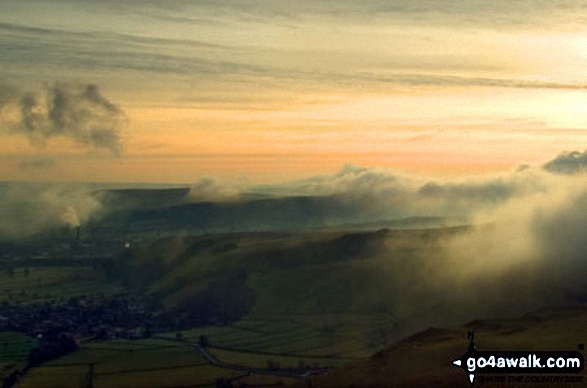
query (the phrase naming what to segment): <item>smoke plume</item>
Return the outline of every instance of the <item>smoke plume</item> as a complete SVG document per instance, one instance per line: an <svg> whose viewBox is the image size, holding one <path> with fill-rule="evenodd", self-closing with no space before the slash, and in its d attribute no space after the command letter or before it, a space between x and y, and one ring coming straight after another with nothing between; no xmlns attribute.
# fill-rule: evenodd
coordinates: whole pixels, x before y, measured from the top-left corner
<svg viewBox="0 0 587 388"><path fill-rule="evenodd" d="M66 226L73 227L77 226L98 214L102 207L95 195L83 187L72 185L60 185L4 183L0 185L0 231L0 240L15 240L28 237L52 229Z"/></svg>
<svg viewBox="0 0 587 388"><path fill-rule="evenodd" d="M28 137L32 144L38 147L44 147L48 140L55 137L68 138L79 144L97 149L106 149L118 156L122 154L121 131L126 119L122 110L102 96L96 86L91 84L81 87L77 87L61 84L49 86L38 92L32 93L21 93L14 87L0 84L0 120L16 133L22 134Z"/></svg>

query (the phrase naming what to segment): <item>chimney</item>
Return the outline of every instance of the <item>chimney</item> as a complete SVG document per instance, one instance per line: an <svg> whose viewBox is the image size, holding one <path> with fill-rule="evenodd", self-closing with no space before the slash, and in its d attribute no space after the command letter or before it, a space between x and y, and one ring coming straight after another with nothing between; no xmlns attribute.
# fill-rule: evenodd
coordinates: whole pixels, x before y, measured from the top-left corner
<svg viewBox="0 0 587 388"><path fill-rule="evenodd" d="M75 228L75 232L74 239L70 242L70 246L72 250L73 251L77 251L79 250L81 246L80 237L80 227L78 226L76 227Z"/></svg>

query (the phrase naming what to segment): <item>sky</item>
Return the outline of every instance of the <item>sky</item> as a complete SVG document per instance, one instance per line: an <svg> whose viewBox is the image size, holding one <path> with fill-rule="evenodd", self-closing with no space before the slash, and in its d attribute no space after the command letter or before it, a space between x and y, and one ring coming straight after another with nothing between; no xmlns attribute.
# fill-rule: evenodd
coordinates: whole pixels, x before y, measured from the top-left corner
<svg viewBox="0 0 587 388"><path fill-rule="evenodd" d="M360 2L345 0L302 0L294 2L263 0L76 1L56 0L2 0L0 10L0 181L19 181L192 183L204 178L243 183L276 183L339 171L347 164L429 174L457 176L513 170L522 164L543 164L563 152L587 150L587 4L574 0L540 1L375 0Z"/></svg>

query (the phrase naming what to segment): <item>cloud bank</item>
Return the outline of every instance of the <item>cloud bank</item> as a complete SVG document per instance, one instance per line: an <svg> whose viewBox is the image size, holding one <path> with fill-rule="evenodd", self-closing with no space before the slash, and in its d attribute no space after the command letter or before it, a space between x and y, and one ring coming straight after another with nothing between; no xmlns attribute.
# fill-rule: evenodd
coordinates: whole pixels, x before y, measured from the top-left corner
<svg viewBox="0 0 587 388"><path fill-rule="evenodd" d="M445 180L353 166L347 166L337 174L294 183L292 190L326 199L321 208L331 206L336 198L340 215L341 209L358 222L388 217L405 217L417 215L461 216L469 226L459 231L442 233L438 239L426 236L426 231L408 241L397 241L397 234L390 233L389 243L378 252L378 267L389 286L379 290L393 307L392 312L401 324L398 329L404 334L435 326L459 325L476 318L515 317L547 306L568 306L587 303L587 174L584 168L586 154L581 152L566 152L541 166L526 166L506 173L470 178ZM412 249L406 252L402 244Z"/></svg>
<svg viewBox="0 0 587 388"><path fill-rule="evenodd" d="M550 161L544 165L544 169L550 172L560 174L576 174L581 172L585 172L587 167L587 152L582 152L574 151L572 152L567 152L563 153L551 161Z"/></svg>
<svg viewBox="0 0 587 388"><path fill-rule="evenodd" d="M439 183L427 182L417 191L422 195L440 200L435 206L442 209L463 207L467 209L470 227L465 231L445 235L438 240L424 245L407 259L397 253L397 245L393 242L379 254L383 257L382 267L388 274L393 290L390 295L396 306L395 310L406 331L411 332L432 326L455 325L477 318L516 317L531 311L550 306L569 306L587 303L587 241L584 234L587 229L587 176L583 168L584 153L564 153L541 167L529 167L498 177L476 181Z"/></svg>

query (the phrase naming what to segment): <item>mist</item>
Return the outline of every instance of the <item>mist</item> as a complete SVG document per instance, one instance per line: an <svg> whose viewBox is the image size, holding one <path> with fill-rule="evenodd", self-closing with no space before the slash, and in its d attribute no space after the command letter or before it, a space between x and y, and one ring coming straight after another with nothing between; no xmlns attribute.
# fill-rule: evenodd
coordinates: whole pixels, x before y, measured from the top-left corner
<svg viewBox="0 0 587 388"><path fill-rule="evenodd" d="M102 189L92 193L86 189L85 194L95 206L88 206L88 215L98 210L110 217L109 228L120 225L119 233L127 233L124 225L135 224L140 230L156 227L160 232L211 233L259 231L318 231L324 228L343 228L351 225L372 224L365 228L382 227L400 227L402 220L430 219L429 226L473 224L493 222L497 209L520 202L520 207L528 206L531 198L547 198L552 195L556 186L581 179L575 175L555 174L540 166L528 167L497 174L451 179L432 176L409 174L399 171L346 165L339 173L271 186L240 187L212 179L201 179L192 184L162 190L163 186L151 190L122 188L118 190ZM20 201L30 203L29 209L48 202L33 189L33 195L9 194L4 207L6 211ZM45 185L60 193L59 198L63 197L69 188L62 185ZM49 213L39 215L40 220L60 218ZM45 222L26 222L40 227L31 228L38 231ZM15 227L13 235L30 228ZM17 186L9 192L23 190Z"/></svg>
<svg viewBox="0 0 587 388"><path fill-rule="evenodd" d="M524 177L518 175L518 189L499 200L494 206L478 207L470 215L470 225L466 230L448 234L428 244L423 255L415 255L408 261L395 258L394 246L389 245L379 253L384 259L381 264L395 286L390 296L396 303L395 310L408 333L434 326L458 326L468 321L480 318L517 317L542 308L579 305L587 304L587 240L584 235L587 228L587 175L578 169L576 174L552 174L539 167L523 170Z"/></svg>

